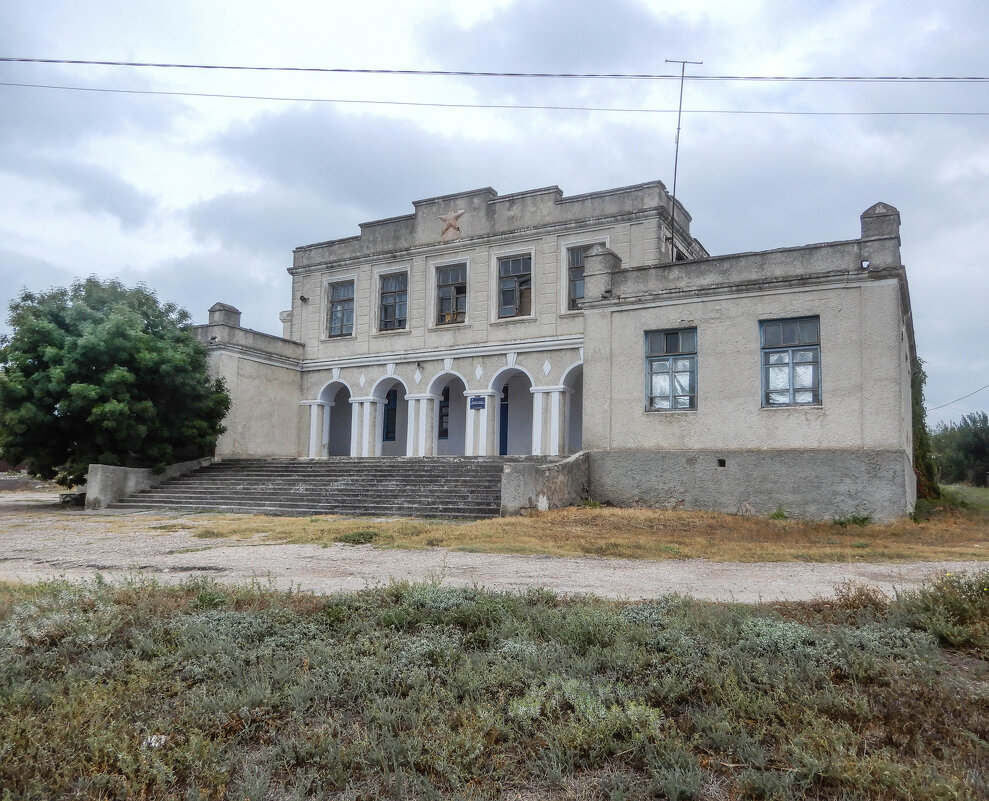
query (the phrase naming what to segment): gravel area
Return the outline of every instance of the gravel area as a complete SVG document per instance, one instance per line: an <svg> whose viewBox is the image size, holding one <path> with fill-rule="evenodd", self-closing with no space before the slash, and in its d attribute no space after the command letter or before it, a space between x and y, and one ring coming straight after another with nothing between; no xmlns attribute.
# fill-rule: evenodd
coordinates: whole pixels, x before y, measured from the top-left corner
<svg viewBox="0 0 989 801"><path fill-rule="evenodd" d="M393 580L439 580L448 585L480 585L500 590L541 586L562 593L590 593L603 596L636 599L676 592L704 599L749 602L808 599L830 595L836 585L848 581L875 586L887 592L916 585L939 572L984 569L983 562L865 563L722 563L699 560L639 561L583 557L569 558L464 553L437 548L426 550L379 550L371 546L274 544L264 540L201 539L194 536L196 528L206 522L201 516L184 514L93 512L60 508L57 491L9 491L0 493L0 580L29 582L59 577L78 579L92 577L149 576L160 582L176 582L192 576L210 576L222 582L267 581L279 588L297 588L321 593L355 590Z"/></svg>

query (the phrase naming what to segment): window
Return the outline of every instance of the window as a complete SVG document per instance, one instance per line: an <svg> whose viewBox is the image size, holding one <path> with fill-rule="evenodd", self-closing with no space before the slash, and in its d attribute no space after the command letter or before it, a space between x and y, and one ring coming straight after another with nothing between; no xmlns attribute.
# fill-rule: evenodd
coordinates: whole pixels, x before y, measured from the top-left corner
<svg viewBox="0 0 989 801"><path fill-rule="evenodd" d="M438 439L449 439L449 421L450 399L450 389L447 385L442 391L439 406L438 433L437 435Z"/></svg>
<svg viewBox="0 0 989 801"><path fill-rule="evenodd" d="M584 298L584 256L592 245L569 248L567 252L568 274L568 310L577 310L581 308L581 304Z"/></svg>
<svg viewBox="0 0 989 801"><path fill-rule="evenodd" d="M381 278L380 314L379 331L403 329L407 326L407 296L408 274L403 272L387 275Z"/></svg>
<svg viewBox="0 0 989 801"><path fill-rule="evenodd" d="M437 325L453 324L465 322L467 296L466 274L467 264L459 264L437 268Z"/></svg>
<svg viewBox="0 0 989 801"><path fill-rule="evenodd" d="M327 337L349 336L353 334L354 308L354 282L330 284L328 287Z"/></svg>
<svg viewBox="0 0 989 801"><path fill-rule="evenodd" d="M397 424L397 411L398 393L397 388L393 388L387 391L384 412L382 430L382 442L392 442L396 441Z"/></svg>
<svg viewBox="0 0 989 801"><path fill-rule="evenodd" d="M697 328L646 332L647 388L647 411L667 410L685 410L696 409L697 342Z"/></svg>
<svg viewBox="0 0 989 801"><path fill-rule="evenodd" d="M502 258L498 259L499 275L499 318L506 318L520 316L529 316L531 312L531 255Z"/></svg>
<svg viewBox="0 0 989 801"><path fill-rule="evenodd" d="M819 316L761 322L762 373L763 407L821 404L820 335Z"/></svg>

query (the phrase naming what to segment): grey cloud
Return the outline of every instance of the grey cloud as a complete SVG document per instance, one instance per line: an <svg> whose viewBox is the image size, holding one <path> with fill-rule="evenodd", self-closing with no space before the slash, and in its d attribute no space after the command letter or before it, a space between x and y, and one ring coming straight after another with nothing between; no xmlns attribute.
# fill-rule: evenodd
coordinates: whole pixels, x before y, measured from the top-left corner
<svg viewBox="0 0 989 801"><path fill-rule="evenodd" d="M79 208L89 213L104 212L117 218L124 228L133 228L145 223L157 205L153 199L105 168L71 160L40 157L20 157L10 159L1 167L34 180L45 179L52 181L74 194Z"/></svg>

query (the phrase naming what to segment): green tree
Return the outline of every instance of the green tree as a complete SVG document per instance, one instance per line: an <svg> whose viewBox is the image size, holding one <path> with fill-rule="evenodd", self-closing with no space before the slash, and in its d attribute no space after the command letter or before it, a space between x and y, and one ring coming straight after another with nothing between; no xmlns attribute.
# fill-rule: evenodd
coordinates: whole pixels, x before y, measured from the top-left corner
<svg viewBox="0 0 989 801"><path fill-rule="evenodd" d="M965 482L980 486L986 486L989 469L989 415L985 412L975 412L963 416L958 423L942 423L935 430L932 436L932 444L941 480L948 482Z"/></svg>
<svg viewBox="0 0 989 801"><path fill-rule="evenodd" d="M937 482L931 442L926 422L926 414L924 393L927 376L921 358L914 358L911 372L913 462L916 479L917 493L918 498L932 499L940 497L941 493Z"/></svg>
<svg viewBox="0 0 989 801"><path fill-rule="evenodd" d="M92 278L41 293L23 292L10 306L11 336L0 339L0 458L15 464L25 462L31 474L71 487L83 482L90 463L161 468L172 462L211 454L223 429L222 422L230 403L222 381L208 378L205 350L191 331L189 314L172 303L161 304L154 293L141 285L129 289L117 281Z"/></svg>

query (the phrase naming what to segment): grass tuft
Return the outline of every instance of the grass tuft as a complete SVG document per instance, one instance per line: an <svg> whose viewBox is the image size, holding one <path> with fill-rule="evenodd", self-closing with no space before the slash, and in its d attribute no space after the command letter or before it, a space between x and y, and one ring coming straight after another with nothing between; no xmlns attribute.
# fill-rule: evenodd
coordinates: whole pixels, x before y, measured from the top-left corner
<svg viewBox="0 0 989 801"><path fill-rule="evenodd" d="M708 603L674 595L634 604L562 596L543 590L496 594L476 588L400 582L346 594L319 596L260 585L229 587L202 579L167 588L143 581L0 585L0 755L0 785L10 799L54 798L566 798L680 799L781 798L959 799L985 797L989 683L989 570L967 575L944 574L920 589L889 597L861 585L843 585L833 599L759 607Z"/></svg>

